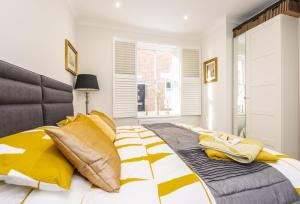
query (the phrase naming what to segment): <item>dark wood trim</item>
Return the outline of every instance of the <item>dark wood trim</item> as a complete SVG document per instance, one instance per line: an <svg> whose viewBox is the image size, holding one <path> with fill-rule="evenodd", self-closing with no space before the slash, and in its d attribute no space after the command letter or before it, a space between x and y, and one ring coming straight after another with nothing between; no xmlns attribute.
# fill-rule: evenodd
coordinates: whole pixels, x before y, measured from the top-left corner
<svg viewBox="0 0 300 204"><path fill-rule="evenodd" d="M253 28L270 19L280 14L284 14L289 15L295 17L300 17L300 0L281 0L268 7L252 17L247 20L243 23L233 29L233 36L235 37Z"/></svg>

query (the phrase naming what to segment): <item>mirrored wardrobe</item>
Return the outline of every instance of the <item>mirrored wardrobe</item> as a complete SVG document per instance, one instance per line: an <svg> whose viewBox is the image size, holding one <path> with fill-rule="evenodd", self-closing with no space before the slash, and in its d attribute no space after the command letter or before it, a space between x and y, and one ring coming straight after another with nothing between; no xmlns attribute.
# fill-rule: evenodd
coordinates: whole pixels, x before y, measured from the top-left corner
<svg viewBox="0 0 300 204"><path fill-rule="evenodd" d="M246 82L245 84L246 76L246 34L244 33L234 38L234 55L233 53L234 58L233 81L233 117L233 133L234 135L238 135L242 137L246 137L246 103L245 99L246 95Z"/></svg>
<svg viewBox="0 0 300 204"><path fill-rule="evenodd" d="M234 38L234 58L233 81L233 133L244 137L258 139L264 143L267 148L280 151L298 159L300 142L298 129L299 123L299 102L298 98L299 94L299 42L298 19L296 18L284 15L279 15L257 26Z"/></svg>

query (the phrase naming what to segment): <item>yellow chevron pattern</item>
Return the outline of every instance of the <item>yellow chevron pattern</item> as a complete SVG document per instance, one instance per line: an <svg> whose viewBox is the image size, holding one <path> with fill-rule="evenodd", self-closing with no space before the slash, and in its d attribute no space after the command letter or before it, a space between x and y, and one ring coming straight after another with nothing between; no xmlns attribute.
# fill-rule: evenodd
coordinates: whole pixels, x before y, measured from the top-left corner
<svg viewBox="0 0 300 204"><path fill-rule="evenodd" d="M167 144L158 137L159 136L153 135L151 131L135 129L127 129L125 134L130 135L129 130L139 134L139 138L142 144L134 144L139 141L137 139L131 140L134 137L124 137L121 135L117 134L116 141L119 144L118 141L122 141L122 145L116 145L117 150L121 150L129 146L133 152L133 157L129 158L122 159L122 154L121 159L122 165L135 164L142 161L148 161L150 171L153 179L156 180L157 190L157 195L158 195L160 204L166 204L163 198L176 197L176 193L181 191L183 188L187 189L191 188L191 190L197 188L191 184L197 184L199 192L199 200L203 200L209 202L207 203L212 203L212 199L209 195L204 185L197 175L190 170L184 163L180 163L183 165L180 169L185 168L189 171L189 174L183 173L181 175L177 175L168 179L163 179L166 177L170 177L170 173L175 172L179 169L176 168L162 177L163 181L160 182L161 172L157 170L158 161L163 164L165 161L166 163L162 168L165 166L171 166L167 164L169 156L176 154L174 153L170 153L170 149L163 150L164 148L160 145ZM146 180L138 177L134 177L121 180L122 186L130 183L144 181ZM142 147L148 155L140 155L133 150L136 146L136 152L139 152ZM172 159L177 159L181 161L178 157L172 157ZM153 151L154 153L150 153Z"/></svg>
<svg viewBox="0 0 300 204"><path fill-rule="evenodd" d="M23 203L38 204L45 200L50 203L62 204L63 203L78 203L87 204L95 202L105 204L123 203L138 204L144 203L159 204L189 203L215 204L216 202L209 189L201 178L192 171L172 150L169 146L151 131L139 126L125 126L127 127L118 128L116 138L115 145L120 156L122 172L121 173L121 187L120 192L115 194L107 193L88 182L86 179L75 173L72 180L72 190L64 192L59 192L62 196L56 197L49 194L35 190L26 188L22 189L16 188L12 185L3 187L8 184L0 183L0 187L5 190L0 194L0 198L6 198L1 195L8 195L13 201L9 203ZM295 189L300 197L300 186L299 175L295 174L300 171L300 163L285 156L281 156L280 162L272 164L273 165L293 173L285 176L290 179L293 184Z"/></svg>

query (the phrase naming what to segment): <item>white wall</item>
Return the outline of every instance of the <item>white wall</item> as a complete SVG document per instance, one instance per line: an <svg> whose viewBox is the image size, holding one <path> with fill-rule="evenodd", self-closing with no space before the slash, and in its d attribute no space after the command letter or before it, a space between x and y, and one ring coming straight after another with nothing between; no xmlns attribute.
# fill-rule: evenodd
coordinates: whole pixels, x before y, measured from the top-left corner
<svg viewBox="0 0 300 204"><path fill-rule="evenodd" d="M101 110L111 116L112 112L113 89L112 85L113 49L113 37L116 37L139 41L169 45L175 45L185 47L200 47L197 39L176 35L166 35L159 32L154 33L144 32L143 31L121 30L114 28L110 28L93 25L81 25L83 24L77 26L77 42L79 53L79 61L80 73L85 73L97 75L100 87L100 92L95 92L90 94L90 110L93 109ZM75 112L84 112L84 100L85 102L84 94L79 92L75 94L78 95L79 100L76 101L75 108ZM200 119L197 115L196 117L187 117L173 118L178 122L184 122L199 125ZM117 121L119 125L127 124L137 124L137 119L121 119Z"/></svg>
<svg viewBox="0 0 300 204"><path fill-rule="evenodd" d="M79 73L86 73L97 74L99 81L101 90L99 92L90 94L90 108L101 110L112 116L112 37L119 37L148 42L179 46L184 47L200 47L200 41L194 37L167 33L155 32L154 33L144 30L121 30L114 28L107 28L90 25L75 25L75 24L66 0L28 0L24 1L14 0L1 0L0 15L0 24L1 28L0 37L0 59L22 67L37 73L45 75L66 83L72 84L74 79L72 75L64 70L64 38L69 39L79 51ZM224 48L226 43L225 32L225 28L220 28L221 33L217 33L215 37L209 37L204 42L204 59L209 58L209 53L210 46L214 47L214 51L210 56L220 56L220 68L225 67L226 49L218 49L219 46ZM75 91L75 112L84 112L84 95ZM173 120L177 122L182 122L200 125L200 117L196 116L186 117L174 118ZM220 114L215 112L215 118L222 118L226 111L220 106L215 108ZM134 119L127 119L123 120L118 120L119 124L135 124L138 122ZM220 79L218 83L219 91L222 95L224 80ZM203 97L203 101L207 101L207 91L204 87ZM218 124L212 127L221 129L223 118ZM207 105L203 105L203 112L206 116L207 114ZM202 124L205 126L203 119L208 116L202 117ZM221 100L223 100L223 96L218 96Z"/></svg>
<svg viewBox="0 0 300 204"><path fill-rule="evenodd" d="M299 43L299 47L298 45L299 51L299 80L300 78L300 18L298 21L298 29L299 41L298 39ZM299 140L299 148L300 146L300 130L299 132L299 136L298 134ZM298 151L298 155L299 155L298 157L300 158L300 148ZM300 81L299 83L299 97L300 95ZM300 98L299 100L299 108L300 106ZM300 115L300 107L299 109L299 117ZM299 120L299 128L300 126L300 118Z"/></svg>
<svg viewBox="0 0 300 204"><path fill-rule="evenodd" d="M214 83L203 84L202 89L202 95L203 93L202 102L202 109L201 126L212 130L221 131L229 133L233 132L232 131L232 72L233 68L232 61L232 29L234 26L234 24L228 22L228 20L224 17L209 30L201 39L202 57L202 61L204 62L214 57L218 57L218 81Z"/></svg>
<svg viewBox="0 0 300 204"><path fill-rule="evenodd" d="M1 0L0 3L0 59L27 69L37 73L45 75L66 83L71 84L73 83L73 78L69 73L64 70L64 39L66 38L75 44L75 25L70 11L67 2L63 0Z"/></svg>
<svg viewBox="0 0 300 204"><path fill-rule="evenodd" d="M76 27L66 0L28 0L24 1L16 0L1 0L0 13L0 59L20 66L34 72L48 76L69 84L73 84L73 76L64 70L64 38L69 39L79 51L79 73L86 73L97 74L99 81L101 90L99 92L90 94L91 100L90 108L99 109L112 116L112 37L121 37L148 42L191 47L202 47L202 62L214 57L218 57L219 61L219 77L218 82L202 86L202 117L187 117L175 118L179 121L200 125L208 128L227 132L231 132L232 126L232 54L232 29L233 25L224 18L217 23L201 38L201 42L194 38L175 35L167 35L159 33L153 33L138 31L131 31L85 25L77 25ZM75 92L79 97L74 103L76 112L84 112L84 94ZM122 124L135 123L138 121L127 119L118 122ZM299 21L299 34L300 32L300 19Z"/></svg>

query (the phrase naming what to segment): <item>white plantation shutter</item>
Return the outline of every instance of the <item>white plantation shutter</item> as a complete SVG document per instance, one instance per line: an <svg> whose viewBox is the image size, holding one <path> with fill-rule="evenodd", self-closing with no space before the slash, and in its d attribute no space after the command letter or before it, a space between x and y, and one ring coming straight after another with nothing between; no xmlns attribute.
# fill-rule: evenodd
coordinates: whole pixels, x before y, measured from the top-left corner
<svg viewBox="0 0 300 204"><path fill-rule="evenodd" d="M136 42L129 42L118 40L114 40L114 58L113 81L113 117L116 118L137 117L137 92L136 69Z"/></svg>
<svg viewBox="0 0 300 204"><path fill-rule="evenodd" d="M136 44L133 42L117 41L116 39L115 44L115 74L124 74L135 75L136 71Z"/></svg>
<svg viewBox="0 0 300 204"><path fill-rule="evenodd" d="M199 50L195 49L183 49L182 52L182 68L183 76L186 77L200 77L200 64L199 60L200 56Z"/></svg>
<svg viewBox="0 0 300 204"><path fill-rule="evenodd" d="M182 91L181 95L182 99L181 103L182 105L181 111L182 109L182 115L201 115L201 82L200 59L200 53L199 49L183 49L182 52Z"/></svg>

